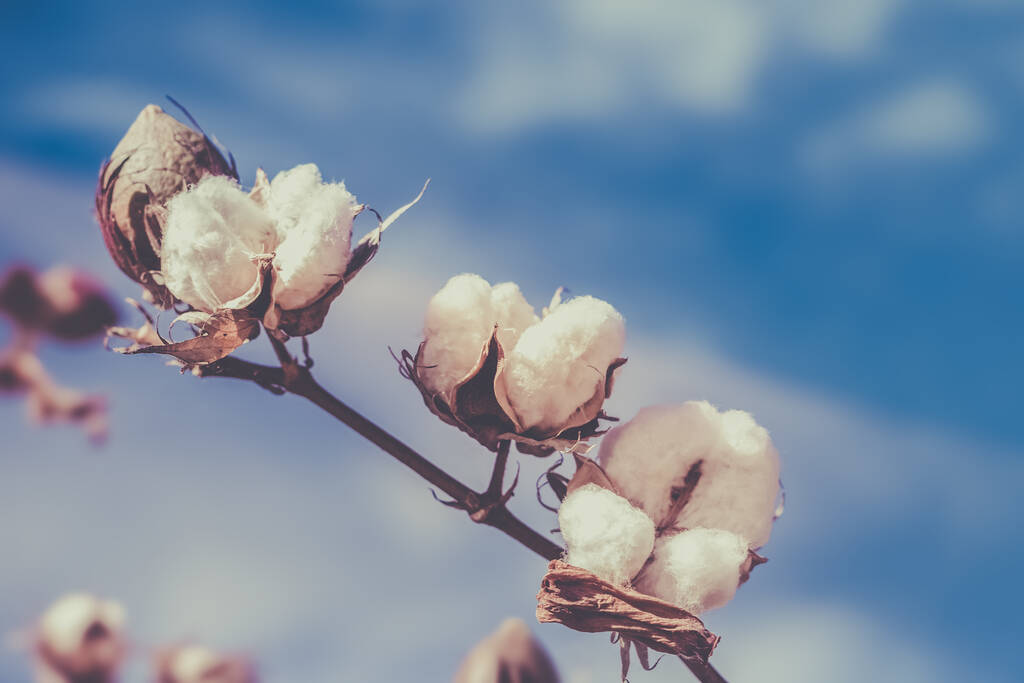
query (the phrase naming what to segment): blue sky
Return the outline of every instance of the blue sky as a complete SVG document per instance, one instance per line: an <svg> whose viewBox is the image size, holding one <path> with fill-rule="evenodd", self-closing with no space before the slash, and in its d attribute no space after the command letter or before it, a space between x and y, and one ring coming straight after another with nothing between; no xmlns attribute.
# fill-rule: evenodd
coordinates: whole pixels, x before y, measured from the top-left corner
<svg viewBox="0 0 1024 683"><path fill-rule="evenodd" d="M1024 11L1011 2L876 0L716 0L429 5L397 0L364 4L124 5L111 3L3 9L0 38L9 68L0 81L0 253L3 261L72 262L93 269L123 296L137 293L106 257L90 212L95 170L142 106L171 93L232 150L248 183L260 164L271 172L310 160L383 212L402 204L431 176L427 197L387 234L380 256L336 305L329 326L311 340L322 382L469 480L486 478L485 455L429 416L395 372L386 345L414 347L424 303L450 275L470 270L494 281L513 279L540 305L559 284L609 300L628 318L630 361L611 407L625 418L647 403L703 398L753 412L781 448L790 506L766 551L773 561L708 623L725 638L715 660L731 680L963 680L1011 680L1016 667L1013 565L1021 560L1013 504L1023 474L1024 422L1017 417L1024 326L1020 314L1024 153ZM543 564L435 504L418 481L298 402L262 396L252 388L179 377L152 359L125 359L82 348L48 351L55 374L112 395L115 433L106 450L92 451L74 432L28 430L15 403L0 405L0 422L13 447L5 449L1 538L13 557L0 565L0 629L14 629L60 591L83 585L121 597L146 643L192 635L257 654L270 681L406 680L425 665L429 681L451 675L462 652L509 613L529 618ZM571 680L614 680L616 654L602 639L537 627ZM554 526L523 487L514 508L543 528ZM19 656L1 655L0 680L25 680ZM639 680L677 679L679 668L668 662ZM369 588L386 584L371 618Z"/></svg>

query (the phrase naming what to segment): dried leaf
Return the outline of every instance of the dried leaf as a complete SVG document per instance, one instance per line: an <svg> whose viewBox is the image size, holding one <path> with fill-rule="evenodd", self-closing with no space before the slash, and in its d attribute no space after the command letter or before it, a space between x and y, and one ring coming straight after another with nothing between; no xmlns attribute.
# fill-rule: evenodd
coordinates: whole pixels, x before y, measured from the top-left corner
<svg viewBox="0 0 1024 683"><path fill-rule="evenodd" d="M720 639L708 630L698 618L673 604L606 582L586 571L555 559L549 565L538 596L537 618L541 623L556 622L582 632L612 632L656 651L706 662Z"/></svg>
<svg viewBox="0 0 1024 683"><path fill-rule="evenodd" d="M224 358L244 343L254 338L259 334L260 320L248 311L243 309L225 309L212 314L209 319L199 325L200 335L183 342L155 345L124 351L129 354L152 353L170 355L188 364L205 364Z"/></svg>

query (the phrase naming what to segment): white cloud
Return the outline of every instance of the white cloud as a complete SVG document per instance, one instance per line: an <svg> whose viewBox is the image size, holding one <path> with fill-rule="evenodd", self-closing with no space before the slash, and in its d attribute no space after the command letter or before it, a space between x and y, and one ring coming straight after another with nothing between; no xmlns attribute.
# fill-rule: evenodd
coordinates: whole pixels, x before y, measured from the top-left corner
<svg viewBox="0 0 1024 683"><path fill-rule="evenodd" d="M797 51L834 59L857 59L872 49L898 6L900 0L829 0L638 0L629 3L577 1L517 9L512 15L491 11L482 20L476 39L476 66L457 103L459 116L469 125L484 132L510 130L549 120L598 119L630 112L637 106L650 106L651 100L664 106L712 114L735 111L747 103L759 75L775 54Z"/></svg>
<svg viewBox="0 0 1024 683"><path fill-rule="evenodd" d="M803 149L804 162L813 170L840 169L863 161L932 158L959 154L973 149L987 141L993 133L992 117L986 104L974 90L961 81L948 78L936 78L913 84L829 125L809 138Z"/></svg>

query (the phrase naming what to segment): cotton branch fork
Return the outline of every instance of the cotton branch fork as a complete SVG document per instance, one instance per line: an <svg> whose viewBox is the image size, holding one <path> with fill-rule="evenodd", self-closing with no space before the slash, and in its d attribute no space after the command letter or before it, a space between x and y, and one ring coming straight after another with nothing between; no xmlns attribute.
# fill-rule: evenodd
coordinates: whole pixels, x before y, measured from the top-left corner
<svg viewBox="0 0 1024 683"><path fill-rule="evenodd" d="M504 474L509 456L510 444L508 440L500 442L487 489L480 494L438 467L414 450L328 392L313 378L307 352L305 362L301 363L285 348L284 339L270 332L269 337L281 367L275 367L253 363L231 356L197 368L200 377L223 377L251 381L276 395L288 393L305 398L405 465L451 498L445 505L466 511L472 521L496 528L547 560L560 559L563 553L562 548L527 525L508 510L506 504L513 494L518 478L518 472L508 491L503 491ZM683 659L684 663L701 683L728 683L710 664Z"/></svg>

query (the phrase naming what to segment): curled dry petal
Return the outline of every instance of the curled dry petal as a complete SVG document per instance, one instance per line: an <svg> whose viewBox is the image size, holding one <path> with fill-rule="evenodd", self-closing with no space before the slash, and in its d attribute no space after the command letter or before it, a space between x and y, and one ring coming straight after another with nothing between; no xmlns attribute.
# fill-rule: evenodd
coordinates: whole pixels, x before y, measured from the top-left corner
<svg viewBox="0 0 1024 683"><path fill-rule="evenodd" d="M175 301L155 274L160 271L161 212L168 199L209 174L229 176L237 179L237 172L207 136L190 128L151 104L143 109L100 171L96 199L96 212L108 251L124 273L142 285L156 304L166 309Z"/></svg>
<svg viewBox="0 0 1024 683"><path fill-rule="evenodd" d="M538 594L537 618L541 623L556 622L581 632L611 632L656 651L707 662L719 640L718 636L708 631L697 617L670 603L603 581L589 572L555 559L549 564Z"/></svg>

